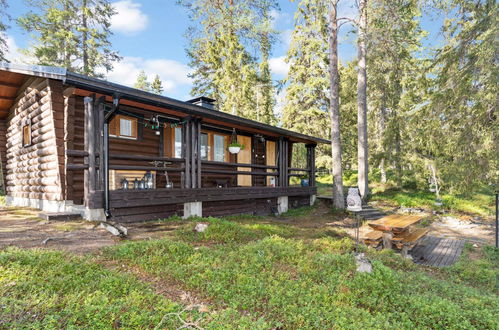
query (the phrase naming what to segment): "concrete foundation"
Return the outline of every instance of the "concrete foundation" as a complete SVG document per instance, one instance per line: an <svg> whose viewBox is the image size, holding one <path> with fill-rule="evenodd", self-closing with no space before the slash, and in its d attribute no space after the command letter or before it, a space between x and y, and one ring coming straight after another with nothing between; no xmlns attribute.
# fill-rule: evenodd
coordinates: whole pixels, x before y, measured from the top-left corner
<svg viewBox="0 0 499 330"><path fill-rule="evenodd" d="M106 219L103 209L89 209L82 205L76 205L71 201L52 201L40 199L35 199L18 197L6 196L6 206L12 206L27 207L41 210L46 212L65 213L78 213L82 218L86 220L97 221L105 221Z"/></svg>
<svg viewBox="0 0 499 330"><path fill-rule="evenodd" d="M278 213L279 214L281 214L287 212L289 207L288 202L288 196L280 196L277 201Z"/></svg>
<svg viewBox="0 0 499 330"><path fill-rule="evenodd" d="M315 203L317 199L317 196L315 195L310 195L310 204L312 207Z"/></svg>
<svg viewBox="0 0 499 330"><path fill-rule="evenodd" d="M187 202L189 203L184 203L184 213L183 218L186 219L190 217L202 217L202 202Z"/></svg>

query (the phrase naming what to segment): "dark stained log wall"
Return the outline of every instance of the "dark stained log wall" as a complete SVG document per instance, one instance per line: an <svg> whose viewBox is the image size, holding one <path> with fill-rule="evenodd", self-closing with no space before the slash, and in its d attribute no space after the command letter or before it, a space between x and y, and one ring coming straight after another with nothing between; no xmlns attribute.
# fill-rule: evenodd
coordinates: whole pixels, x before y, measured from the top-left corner
<svg viewBox="0 0 499 330"><path fill-rule="evenodd" d="M62 172L59 165L64 162L64 154L61 154L61 148L58 143L63 144L62 140L64 121L62 107L62 94L60 98L55 96L60 90L61 86L53 83L46 79L32 79L22 90L18 95L8 118L8 126L6 135L7 141L6 189L8 195L15 197L52 200L63 200L64 194L61 181ZM22 130L21 123L29 117L31 121L31 145L22 147Z"/></svg>

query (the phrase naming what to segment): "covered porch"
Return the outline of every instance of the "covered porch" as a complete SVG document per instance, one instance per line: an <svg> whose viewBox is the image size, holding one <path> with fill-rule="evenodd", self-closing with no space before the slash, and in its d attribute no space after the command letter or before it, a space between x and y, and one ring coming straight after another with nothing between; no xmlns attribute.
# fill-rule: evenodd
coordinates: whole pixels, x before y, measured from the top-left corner
<svg viewBox="0 0 499 330"><path fill-rule="evenodd" d="M259 127L245 126L203 116L156 107L127 100L86 93L76 90L72 93L75 105L81 99L83 115L83 126L78 128L77 106L68 105L69 121L74 117L73 144L66 146L66 195L69 200L79 200L88 209L103 210L109 219L122 222L150 220L176 215L183 216L219 216L233 214L273 214L285 212L289 208L309 205L314 202L316 193L315 180L315 152L316 142L267 130L264 123ZM304 156L300 167L293 167L293 146L299 145ZM235 140L245 147L237 154L228 153L228 145ZM79 144L77 136L80 128L82 138ZM302 184L296 184L295 176L301 179ZM131 136L120 136L123 132ZM81 183L84 189L77 189Z"/></svg>

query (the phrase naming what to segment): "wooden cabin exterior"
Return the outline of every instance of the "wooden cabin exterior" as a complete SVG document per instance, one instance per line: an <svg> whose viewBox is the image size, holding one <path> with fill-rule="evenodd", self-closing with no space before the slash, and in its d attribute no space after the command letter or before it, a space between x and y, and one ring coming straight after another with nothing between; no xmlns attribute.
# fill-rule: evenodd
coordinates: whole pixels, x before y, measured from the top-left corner
<svg viewBox="0 0 499 330"><path fill-rule="evenodd" d="M317 189L315 185L315 145L328 141L260 123L217 111L209 99L199 98L184 102L73 73L60 68L0 63L0 152L7 204L32 207L51 212L79 212L85 219L127 222L164 218L175 214L181 216L219 216L231 214L258 214L281 213L289 208L313 204ZM307 168L292 168L293 144L304 143L307 149ZM290 186L290 177L308 176L309 186ZM237 154L231 154L228 150L229 142L237 141L246 147Z"/></svg>

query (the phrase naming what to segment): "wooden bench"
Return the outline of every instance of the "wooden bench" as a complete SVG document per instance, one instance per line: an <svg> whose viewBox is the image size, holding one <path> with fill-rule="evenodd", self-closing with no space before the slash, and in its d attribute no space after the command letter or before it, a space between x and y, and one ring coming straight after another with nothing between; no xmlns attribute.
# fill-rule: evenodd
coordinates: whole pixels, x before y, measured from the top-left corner
<svg viewBox="0 0 499 330"><path fill-rule="evenodd" d="M429 230L428 228L420 228L410 231L408 230L392 238L393 243L397 248L401 249L402 256L407 256L409 249L417 243Z"/></svg>
<svg viewBox="0 0 499 330"><path fill-rule="evenodd" d="M375 230L373 230L369 232L364 236L364 243L369 246L377 247L380 243L382 239L382 236L383 232Z"/></svg>

